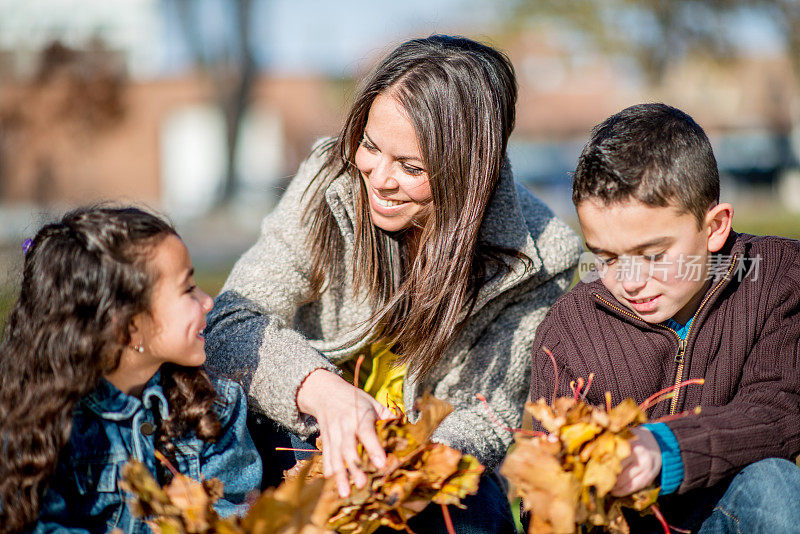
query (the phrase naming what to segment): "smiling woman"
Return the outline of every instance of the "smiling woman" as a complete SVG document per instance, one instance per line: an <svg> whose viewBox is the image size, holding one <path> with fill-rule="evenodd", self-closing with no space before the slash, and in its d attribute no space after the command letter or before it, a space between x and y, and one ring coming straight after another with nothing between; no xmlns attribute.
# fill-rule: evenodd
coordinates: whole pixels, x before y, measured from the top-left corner
<svg viewBox="0 0 800 534"><path fill-rule="evenodd" d="M369 194L370 214L374 225L388 233L414 228L410 233L418 233L431 209L431 188L421 155L414 128L406 112L396 98L388 92L377 97L371 107L362 142L356 152L355 163L364 181L364 186Z"/></svg>
<svg viewBox="0 0 800 534"><path fill-rule="evenodd" d="M374 421L392 414L387 406L402 407L415 419L414 400L428 390L454 407L431 438L477 457L491 472L501 461L512 439L508 428L519 427L530 371L530 350L536 328L551 304L567 289L581 248L579 240L543 203L514 182L505 151L514 124L517 89L513 68L505 56L491 47L460 37L433 36L403 43L380 62L361 84L339 135L318 145L301 167L274 212L265 218L260 239L236 264L210 315L207 337L210 366L244 377L252 406L287 429L296 446L318 434L321 439L325 476L334 477L343 496L366 481L356 448L360 442L376 466L383 466L386 457L375 435ZM467 510L451 510L456 529L465 532L514 532L508 501L491 474L483 478L477 495L465 499ZM267 464L289 466L295 457L275 456L269 426L252 427ZM408 523L415 532L444 532L441 512L437 506ZM479 402L476 394L483 393L500 422Z"/></svg>

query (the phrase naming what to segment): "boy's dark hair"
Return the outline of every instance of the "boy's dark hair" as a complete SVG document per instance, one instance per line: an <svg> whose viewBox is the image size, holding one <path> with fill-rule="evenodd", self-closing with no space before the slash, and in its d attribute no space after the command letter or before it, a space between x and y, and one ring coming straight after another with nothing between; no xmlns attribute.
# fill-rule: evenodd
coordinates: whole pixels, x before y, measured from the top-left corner
<svg viewBox="0 0 800 534"><path fill-rule="evenodd" d="M720 189L718 168L709 140L702 128L686 113L661 103L649 103L631 106L608 118L594 128L589 141L582 150L573 178L573 201L576 206L588 199L596 199L606 203L613 203L632 198L650 206L665 207L671 205L694 215L700 225L703 221L708 209L718 202Z"/></svg>

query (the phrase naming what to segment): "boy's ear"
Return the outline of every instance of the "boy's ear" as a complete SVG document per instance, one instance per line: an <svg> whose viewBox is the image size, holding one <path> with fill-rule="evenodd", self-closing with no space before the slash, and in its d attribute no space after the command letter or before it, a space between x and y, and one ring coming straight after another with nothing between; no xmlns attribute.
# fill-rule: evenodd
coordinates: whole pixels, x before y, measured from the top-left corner
<svg viewBox="0 0 800 534"><path fill-rule="evenodd" d="M727 203L720 203L711 208L706 215L705 222L705 227L707 234L707 247L708 251L713 253L719 251L724 245L727 240L732 228L733 208L731 204Z"/></svg>

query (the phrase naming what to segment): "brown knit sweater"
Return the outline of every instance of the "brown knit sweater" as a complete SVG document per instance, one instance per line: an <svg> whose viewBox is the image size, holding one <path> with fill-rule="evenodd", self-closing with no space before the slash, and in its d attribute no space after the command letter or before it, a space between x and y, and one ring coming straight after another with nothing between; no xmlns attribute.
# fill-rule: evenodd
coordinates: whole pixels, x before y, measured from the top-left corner
<svg viewBox="0 0 800 534"><path fill-rule="evenodd" d="M543 345L554 353L559 369L558 396L571 395L569 381L594 373L594 380L586 400L597 405L604 405L604 392L610 391L614 404L629 396L639 402L661 389L690 378L705 378L705 384L682 387L676 402L664 401L649 410L651 419L701 406L701 412L667 422L679 442L685 477L677 493L709 487L733 475L748 464L768 457L793 458L800 450L800 241L733 233L719 255L732 258L726 270L713 281L690 327L681 357L679 337L668 328L643 322L618 303L599 281L579 284L555 303L539 327L534 345L531 399L550 398L553 393L553 365L542 349ZM741 275L753 266L752 272L740 280Z"/></svg>

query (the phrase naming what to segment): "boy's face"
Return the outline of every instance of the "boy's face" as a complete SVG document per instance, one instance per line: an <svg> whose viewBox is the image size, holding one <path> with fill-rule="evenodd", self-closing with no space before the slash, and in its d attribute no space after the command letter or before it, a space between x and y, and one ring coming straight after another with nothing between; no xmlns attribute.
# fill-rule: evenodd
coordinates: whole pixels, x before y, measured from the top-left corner
<svg viewBox="0 0 800 534"><path fill-rule="evenodd" d="M578 216L588 249L600 258L598 268L603 284L624 307L647 323L659 323L672 318L683 325L693 316L709 284L707 261L711 253L719 249L723 243L715 233L715 224L711 217L707 217L701 228L693 215L671 207L652 207L633 199L618 203L606 204L598 200L588 199L577 205Z"/></svg>

